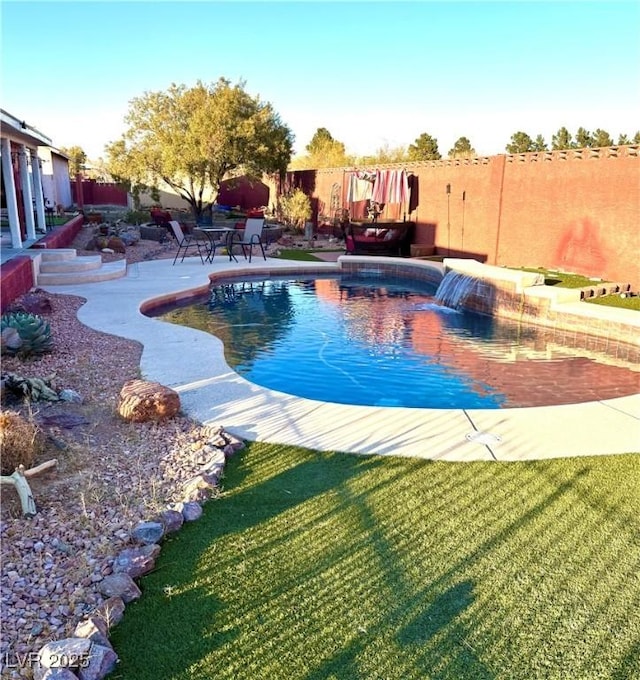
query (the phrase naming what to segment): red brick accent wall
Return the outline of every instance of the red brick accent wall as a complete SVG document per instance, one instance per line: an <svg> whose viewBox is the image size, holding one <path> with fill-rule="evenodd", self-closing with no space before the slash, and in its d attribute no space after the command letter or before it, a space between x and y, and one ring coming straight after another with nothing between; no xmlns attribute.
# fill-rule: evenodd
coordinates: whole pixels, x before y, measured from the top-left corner
<svg viewBox="0 0 640 680"><path fill-rule="evenodd" d="M34 285L32 264L30 256L20 256L14 258L1 265L0 305L2 314L7 308L16 298L30 290Z"/></svg>
<svg viewBox="0 0 640 680"><path fill-rule="evenodd" d="M18 297L29 291L34 285L31 257L27 255L18 255L0 266L0 293L1 300L0 313L4 313L8 306ZM32 248L47 249L65 248L71 244L83 225L83 216L79 215L68 222L64 225L57 227L37 241Z"/></svg>
<svg viewBox="0 0 640 680"><path fill-rule="evenodd" d="M477 258L490 264L513 266L543 266L632 284L635 290L640 286L640 147L636 146L545 152L455 160L433 161L384 167L402 167L419 177L419 203L417 209L406 218L416 222L415 243L435 246L437 254ZM353 168L317 169L313 196L319 200L320 213L328 215L332 184L342 182ZM447 183L452 193L446 194Z"/></svg>

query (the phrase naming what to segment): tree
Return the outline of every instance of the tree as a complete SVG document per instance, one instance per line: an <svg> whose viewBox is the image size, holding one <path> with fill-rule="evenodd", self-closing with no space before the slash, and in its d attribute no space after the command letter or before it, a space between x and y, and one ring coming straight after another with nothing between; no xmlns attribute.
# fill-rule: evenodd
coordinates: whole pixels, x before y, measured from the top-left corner
<svg viewBox="0 0 640 680"><path fill-rule="evenodd" d="M69 173L70 177L75 178L78 174L82 174L87 160L87 155L80 146L76 145L68 148L64 147L60 147L60 151L65 155L69 157Z"/></svg>
<svg viewBox="0 0 640 680"><path fill-rule="evenodd" d="M552 138L552 150L566 150L571 149L576 147L572 141L572 137L566 127L561 127L558 131Z"/></svg>
<svg viewBox="0 0 640 680"><path fill-rule="evenodd" d="M426 133L422 133L415 141L414 143L409 145L407 154L408 160L414 161L431 160L440 160L442 157L438 149L438 144L436 139Z"/></svg>
<svg viewBox="0 0 640 680"><path fill-rule="evenodd" d="M344 153L344 145L333 138L330 132L326 128L322 127L317 129L308 145L305 148L308 154L312 155L320 153L329 145L335 144L341 148Z"/></svg>
<svg viewBox="0 0 640 680"><path fill-rule="evenodd" d="M609 133L599 128L593 133L592 140L592 144L594 148L602 147L606 147L613 146L614 144L613 140L609 134Z"/></svg>
<svg viewBox="0 0 640 680"><path fill-rule="evenodd" d="M585 148L593 146L593 138L591 134L584 128L580 126L576 134L576 140L577 148Z"/></svg>
<svg viewBox="0 0 640 680"><path fill-rule="evenodd" d="M244 83L233 84L221 77L215 84L206 85L199 81L193 88L172 84L166 92L148 92L132 100L125 121L128 127L121 139L108 145L109 170L114 177L128 181L132 188L147 186L158 188L163 185L173 190L189 204L197 221L210 204L204 197L208 190L212 192L211 204L215 201L222 179L242 173L258 177L265 173L284 173L290 160L294 136L269 103L264 103L244 91Z"/></svg>
<svg viewBox="0 0 640 680"><path fill-rule="evenodd" d="M535 139L532 146L532 150L540 152L547 150L547 145L542 135L538 134Z"/></svg>
<svg viewBox="0 0 640 680"><path fill-rule="evenodd" d="M515 133L511 137L511 143L506 146L507 153L512 154L525 153L533 150L534 144L531 138L527 133L520 131Z"/></svg>
<svg viewBox="0 0 640 680"><path fill-rule="evenodd" d="M476 151L471 146L469 139L465 137L460 137L454 144L453 148L449 150L448 157L452 159L459 158L471 158L476 156Z"/></svg>
<svg viewBox="0 0 640 680"><path fill-rule="evenodd" d="M362 165L391 164L394 163L401 163L407 160L407 151L405 147L390 147L387 142L385 145L377 149L373 155L369 156L362 156L357 159L357 164Z"/></svg>
<svg viewBox="0 0 640 680"><path fill-rule="evenodd" d="M344 144L333 138L329 131L325 128L318 128L316 132L309 143L305 148L308 154L294 158L290 166L293 169L309 169L333 167L341 167L352 164L353 159L347 156Z"/></svg>

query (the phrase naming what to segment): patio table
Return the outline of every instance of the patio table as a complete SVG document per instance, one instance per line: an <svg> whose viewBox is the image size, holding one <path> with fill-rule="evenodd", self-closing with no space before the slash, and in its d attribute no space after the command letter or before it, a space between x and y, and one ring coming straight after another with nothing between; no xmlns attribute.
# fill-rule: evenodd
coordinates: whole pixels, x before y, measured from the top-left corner
<svg viewBox="0 0 640 680"><path fill-rule="evenodd" d="M206 235L210 242L206 262L212 262L215 253L216 235L220 235L221 236L219 240L224 242L229 256L229 261L238 261L232 251L232 237L235 230L234 228L224 227L198 227L197 229Z"/></svg>

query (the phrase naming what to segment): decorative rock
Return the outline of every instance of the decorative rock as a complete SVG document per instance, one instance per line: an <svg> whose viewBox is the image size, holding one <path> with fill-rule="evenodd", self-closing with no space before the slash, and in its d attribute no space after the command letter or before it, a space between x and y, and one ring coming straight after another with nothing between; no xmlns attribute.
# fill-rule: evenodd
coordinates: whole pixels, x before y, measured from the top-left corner
<svg viewBox="0 0 640 680"><path fill-rule="evenodd" d="M152 571L155 565L155 560L160 552L160 546L156 544L150 544L139 547L126 549L119 553L113 564L113 572L127 574L134 579L139 577Z"/></svg>
<svg viewBox="0 0 640 680"><path fill-rule="evenodd" d="M124 615L125 607L124 601L119 596L112 596L95 609L93 613L93 617L96 617L103 621L108 629L109 629L118 624L122 619Z"/></svg>
<svg viewBox="0 0 640 680"><path fill-rule="evenodd" d="M73 668L78 668L89 655L92 647L92 643L89 639L73 637L51 642L46 644L40 651L38 657L39 663L42 668L54 668L58 667Z"/></svg>
<svg viewBox="0 0 640 680"><path fill-rule="evenodd" d="M131 577L123 573L118 574L113 574L105 577L97 586L98 591L107 597L120 597L124 603L128 603L140 597L142 593Z"/></svg>
<svg viewBox="0 0 640 680"><path fill-rule="evenodd" d="M79 404L83 403L83 397L77 392L71 389L62 389L58 394L59 399L66 402L75 403Z"/></svg>
<svg viewBox="0 0 640 680"><path fill-rule="evenodd" d="M214 464L219 464L224 466L226 459L224 451L221 449L216 447L209 452L210 454L202 464L202 468L205 470L210 466Z"/></svg>
<svg viewBox="0 0 640 680"><path fill-rule="evenodd" d="M34 680L77 680L77 675L72 671L66 668L53 668L49 669L37 668L34 671Z"/></svg>
<svg viewBox="0 0 640 680"><path fill-rule="evenodd" d="M183 492L185 501L201 501L210 498L217 482L217 479L205 473L201 473L189 479L183 486Z"/></svg>
<svg viewBox="0 0 640 680"><path fill-rule="evenodd" d="M155 382L140 380L132 380L126 382L121 391L118 409L119 414L126 420L133 422L159 421L171 418L177 414L181 405L178 393L170 388Z"/></svg>
<svg viewBox="0 0 640 680"><path fill-rule="evenodd" d="M162 512L159 518L163 525L165 534L176 532L181 528L184 522L184 517L180 511L171 509L167 509Z"/></svg>
<svg viewBox="0 0 640 680"><path fill-rule="evenodd" d="M79 668L78 677L82 680L101 680L109 674L115 669L118 659L117 655L110 646L106 647L101 645L93 644L91 651L91 655L88 664Z"/></svg>
<svg viewBox="0 0 640 680"><path fill-rule="evenodd" d="M194 521L200 518L203 514L203 510L200 504L196 502L187 501L182 504L182 514L186 522Z"/></svg>
<svg viewBox="0 0 640 680"><path fill-rule="evenodd" d="M162 539L165 530L163 524L159 522L141 522L132 530L131 535L132 538L135 542L149 545L157 543Z"/></svg>
<svg viewBox="0 0 640 680"><path fill-rule="evenodd" d="M73 636L79 638L85 638L91 640L94 644L111 647L108 637L108 629L106 624L102 618L94 615L85 620L78 623L74 630Z"/></svg>
<svg viewBox="0 0 640 680"><path fill-rule="evenodd" d="M245 442L237 437L225 431L224 436L228 443L228 445L231 445L235 451L241 450L245 448Z"/></svg>
<svg viewBox="0 0 640 680"><path fill-rule="evenodd" d="M208 478L212 481L215 479L215 483L216 485L224 471L224 462L221 463L216 461L210 461L201 467L202 472L206 474Z"/></svg>
<svg viewBox="0 0 640 680"><path fill-rule="evenodd" d="M125 244L122 239L118 237L113 236L109 238L108 244L108 248L115 252L124 254L126 251Z"/></svg>

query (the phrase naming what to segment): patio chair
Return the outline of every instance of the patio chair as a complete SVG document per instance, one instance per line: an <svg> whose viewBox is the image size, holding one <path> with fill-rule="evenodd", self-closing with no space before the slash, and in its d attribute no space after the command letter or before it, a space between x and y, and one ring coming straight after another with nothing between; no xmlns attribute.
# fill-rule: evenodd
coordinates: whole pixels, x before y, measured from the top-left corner
<svg viewBox="0 0 640 680"><path fill-rule="evenodd" d="M248 247L249 257L249 262L251 262L253 246L257 244L260 248L264 259L267 260L264 248L262 237L262 233L265 221L264 218L248 218L245 225L244 232L241 239L239 234L233 234L232 244L237 244L241 246L244 257L247 258L247 252L246 248Z"/></svg>
<svg viewBox="0 0 640 680"><path fill-rule="evenodd" d="M169 223L177 242L178 248L173 262L174 266L181 252L182 252L181 263L190 249L196 249L203 265L210 255L210 241L206 238L198 238L196 234L184 234L180 225L177 221L173 220ZM204 248L205 254L205 258L203 258L202 249Z"/></svg>

